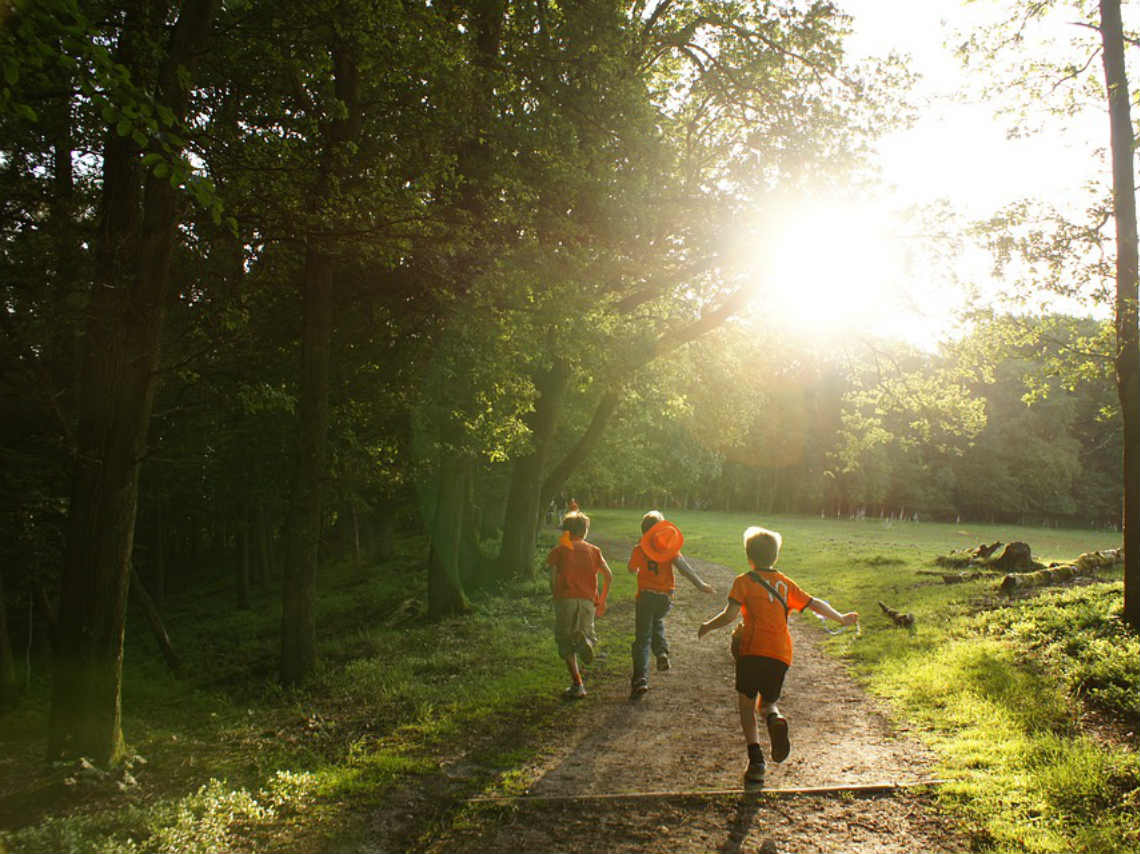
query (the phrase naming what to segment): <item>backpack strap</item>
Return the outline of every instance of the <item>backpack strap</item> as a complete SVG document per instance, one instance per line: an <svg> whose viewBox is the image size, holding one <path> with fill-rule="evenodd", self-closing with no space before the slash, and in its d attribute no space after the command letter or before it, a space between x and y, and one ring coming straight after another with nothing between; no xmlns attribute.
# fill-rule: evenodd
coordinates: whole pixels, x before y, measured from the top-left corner
<svg viewBox="0 0 1140 854"><path fill-rule="evenodd" d="M751 579L761 585L783 606L785 614L785 620L788 620L789 607L785 599L778 590L771 585L755 570L752 570L747 573Z"/></svg>

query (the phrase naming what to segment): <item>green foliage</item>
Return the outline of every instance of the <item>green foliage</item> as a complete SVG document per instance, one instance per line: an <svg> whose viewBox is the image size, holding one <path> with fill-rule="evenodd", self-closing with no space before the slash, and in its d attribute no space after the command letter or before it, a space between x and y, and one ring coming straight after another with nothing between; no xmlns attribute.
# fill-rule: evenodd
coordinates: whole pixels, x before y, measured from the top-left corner
<svg viewBox="0 0 1140 854"><path fill-rule="evenodd" d="M258 828L278 822L291 813L302 812L316 785L312 774L278 771L256 795L244 789L230 789L223 781L212 779L191 794L172 802L159 803L147 809L129 808L122 812L96 817L53 817L23 830L0 834L4 850L12 853L45 851L122 852L129 854L148 851L181 852L232 850L239 838L235 833L256 833Z"/></svg>
<svg viewBox="0 0 1140 854"><path fill-rule="evenodd" d="M1034 667L1058 677L1066 692L1118 718L1139 724L1135 698L1140 679L1140 643L1135 634L1128 631L1121 618L1122 598L1120 587L1115 584L1101 584L1060 591L1048 591L1034 597L1019 607L982 612L971 625L981 632L996 637L1005 637L1019 653L1025 666Z"/></svg>

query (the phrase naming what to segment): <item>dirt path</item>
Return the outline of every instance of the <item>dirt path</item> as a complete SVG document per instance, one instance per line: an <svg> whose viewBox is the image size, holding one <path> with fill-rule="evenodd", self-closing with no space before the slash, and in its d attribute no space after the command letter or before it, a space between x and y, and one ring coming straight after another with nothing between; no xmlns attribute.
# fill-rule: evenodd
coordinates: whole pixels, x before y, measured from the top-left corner
<svg viewBox="0 0 1140 854"><path fill-rule="evenodd" d="M680 577L673 609L667 619L673 666L665 673L650 673L650 692L634 703L628 696L629 651L608 646L605 669L624 676L586 683L591 689L568 737L522 775L531 781L525 798L504 805L490 836L485 826L474 837L453 831L431 848L438 851L719 851L816 852L965 851L970 847L931 807L928 791L908 789L870 794L725 794L723 790L740 790L746 759L737 715L727 628L698 641L695 628L720 608L735 572L726 567L693 559L700 574L718 590L705 596ZM789 719L792 754L781 766L769 764L766 789L911 782L932 777L931 758L922 746L894 728L879 708L845 672L842 664L817 648L825 633L814 616L805 613L790 620L797 654L779 707ZM611 621L633 619L628 607L615 610L598 623L603 648ZM608 556L623 554L629 547L601 542ZM625 561L610 559L615 569ZM684 794L644 796L664 792Z"/></svg>

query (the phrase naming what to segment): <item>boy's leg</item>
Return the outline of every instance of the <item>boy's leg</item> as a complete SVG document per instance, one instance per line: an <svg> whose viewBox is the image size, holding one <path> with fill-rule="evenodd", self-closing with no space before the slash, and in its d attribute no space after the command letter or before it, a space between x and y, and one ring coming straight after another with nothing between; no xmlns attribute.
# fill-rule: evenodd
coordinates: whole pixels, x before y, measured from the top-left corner
<svg viewBox="0 0 1140 854"><path fill-rule="evenodd" d="M555 623L555 636L559 657L565 661L571 680L570 686L563 692L563 696L569 698L584 697L585 693L572 638L577 607L575 600L563 599L554 599Z"/></svg>
<svg viewBox="0 0 1140 854"><path fill-rule="evenodd" d="M759 737L757 715L757 699L738 692L738 709L744 737L747 745L759 744Z"/></svg>
<svg viewBox="0 0 1140 854"><path fill-rule="evenodd" d="M633 663L633 671L631 684L635 692L642 686L647 686L653 615L649 594L643 593L637 597L635 608L635 637L631 648Z"/></svg>
<svg viewBox="0 0 1140 854"><path fill-rule="evenodd" d="M586 692L579 668L576 654L572 652L564 659L567 665L571 681L570 686L564 691L563 696L568 699L578 699L586 696Z"/></svg>
<svg viewBox="0 0 1140 854"><path fill-rule="evenodd" d="M760 707L760 713L768 731L771 747L771 756L774 762L783 762L790 753L790 744L787 719L779 712L776 702L781 696L783 684L788 666L782 662L767 658L760 687L762 700Z"/></svg>
<svg viewBox="0 0 1140 854"><path fill-rule="evenodd" d="M668 595L655 595L654 600L654 610L651 631L651 643L652 651L657 660L658 670L669 670L669 647L665 632L665 618L671 608L672 600Z"/></svg>
<svg viewBox="0 0 1140 854"><path fill-rule="evenodd" d="M765 761L759 741L758 726L756 712L758 698L754 698L738 692L738 708L748 755L748 764L744 775L745 783L759 784L763 782L765 777Z"/></svg>
<svg viewBox="0 0 1140 854"><path fill-rule="evenodd" d="M590 665L594 659L597 642L594 619L595 615L595 605L591 602L584 600L575 600L577 606L574 617L574 625L571 637L574 649L580 657L583 664Z"/></svg>

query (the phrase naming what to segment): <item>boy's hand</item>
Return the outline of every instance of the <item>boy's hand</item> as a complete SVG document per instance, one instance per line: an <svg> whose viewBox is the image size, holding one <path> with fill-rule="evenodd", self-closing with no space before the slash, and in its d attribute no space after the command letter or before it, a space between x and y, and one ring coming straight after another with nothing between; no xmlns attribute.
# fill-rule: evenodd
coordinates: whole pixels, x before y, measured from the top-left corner
<svg viewBox="0 0 1140 854"><path fill-rule="evenodd" d="M606 603L604 599L598 602L596 606L596 617L600 617L604 616L606 609Z"/></svg>
<svg viewBox="0 0 1140 854"><path fill-rule="evenodd" d="M711 594L715 593L715 587L707 582L702 582L700 588L703 592L707 594Z"/></svg>
<svg viewBox="0 0 1140 854"><path fill-rule="evenodd" d="M850 612L842 615L841 621L844 626L850 626L856 624L859 619L859 614L856 612Z"/></svg>

